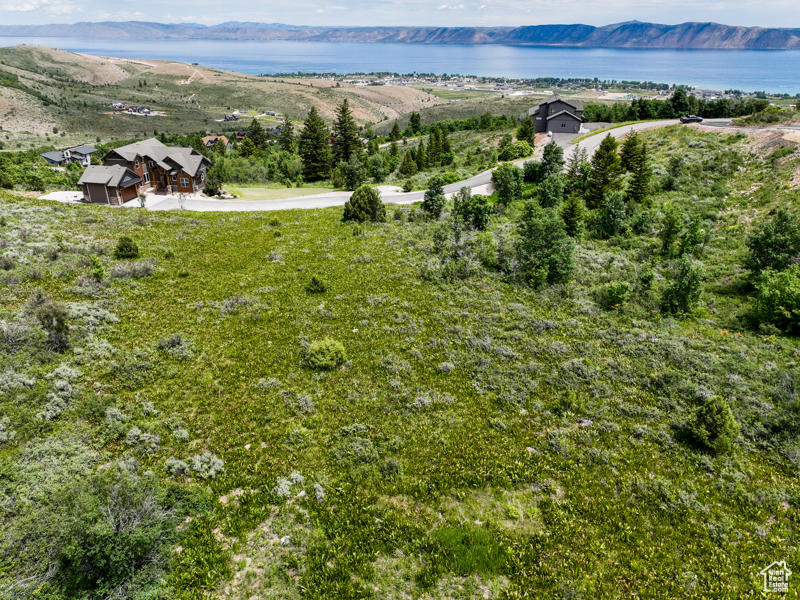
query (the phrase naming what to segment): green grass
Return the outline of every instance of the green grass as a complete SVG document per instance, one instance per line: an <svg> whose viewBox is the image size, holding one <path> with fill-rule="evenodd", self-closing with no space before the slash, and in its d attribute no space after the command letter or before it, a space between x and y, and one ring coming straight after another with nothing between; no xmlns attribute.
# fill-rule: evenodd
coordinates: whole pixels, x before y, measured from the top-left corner
<svg viewBox="0 0 800 600"><path fill-rule="evenodd" d="M333 188L323 187L280 187L276 185L270 186L247 186L237 185L236 187L228 186L225 187L226 191L237 196L240 200L280 200L295 197L319 194L335 191Z"/></svg>
<svg viewBox="0 0 800 600"><path fill-rule="evenodd" d="M675 128L644 134L654 152L657 187L651 224L639 233L603 241L589 237L579 242L572 281L535 291L502 274L479 266L472 277L451 281L425 277L442 227L413 218L413 207L390 208L387 224L342 225L340 209L239 214L161 213L51 204L5 195L0 204L5 254L13 263L1 276L0 321L27 322L26 304L37 287L71 304L73 348L63 356L44 350L35 335L0 359L3 386L11 369L33 379L0 399L0 411L18 435L0 448L3 492L9 497L88 467L69 466L76 451L63 449L53 464L26 450L38 438L85 448L91 467L122 458L135 458L138 471L153 470L173 494L197 494L193 519L178 530L163 565L164 584L150 583L166 597L279 598L525 597L672 598L758 597L761 569L774 560L800 561L795 538L800 497L796 439L768 435L769 416L797 399L797 340L749 328L742 316L748 306L741 264L748 229L778 203L798 208L798 192L784 187L797 161L775 166L749 152L742 137ZM702 308L682 322L659 313L657 296L668 280L671 265L656 254L659 214L669 202L703 219L711 234L702 256L707 272ZM695 405L709 392L725 395L743 429L735 451L727 456L708 456L687 443L681 432ZM121 268L109 253L121 234L133 237L154 273L141 279L115 278L97 286L80 278L92 269L86 257L96 254L109 271ZM48 377L61 363L81 370L69 384L77 391L53 421L36 419L60 376ZM348 360L341 368L320 372L306 367L306 347L326 337L343 342ZM225 461L216 478L167 474L168 458L184 460L207 450ZM614 281L629 281L635 291L624 308L604 311L594 292ZM507 242L518 207L492 217L490 235ZM128 416L122 437L109 437L105 410L112 405ZM26 567L11 551L0 566L0 581L6 585ZM155 451L126 441L132 427L161 436ZM640 269L653 262L654 290L636 289ZM4 525L15 525L23 508L4 506ZM305 290L313 275L325 281L327 291L318 295ZM43 582L43 593L56 593L55 582ZM161 342L180 333L180 345ZM671 190L661 187L672 169Z"/></svg>

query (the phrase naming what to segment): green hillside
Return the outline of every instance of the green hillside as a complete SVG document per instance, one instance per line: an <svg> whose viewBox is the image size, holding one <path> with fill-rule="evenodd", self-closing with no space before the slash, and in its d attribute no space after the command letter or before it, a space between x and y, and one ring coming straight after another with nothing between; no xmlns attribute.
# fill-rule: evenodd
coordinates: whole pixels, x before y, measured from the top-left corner
<svg viewBox="0 0 800 600"><path fill-rule="evenodd" d="M13 598L739 598L760 596L760 570L776 559L798 565L800 351L791 326L752 317L756 292L748 270L748 240L784 206L797 216L800 203L795 179L800 160L793 143L765 146L744 136L673 127L643 136L652 159L653 193L650 203L589 211L565 282L530 284L551 275L526 270L519 239L547 219L559 229L561 210L530 208L544 192L526 184L525 199L494 205L486 232L453 221L451 202L438 220L425 219L419 207L388 206L386 223L341 223L342 208L268 213L162 213L45 203L4 193L0 198L0 476L3 525L0 589ZM702 272L700 300L685 312L670 310L684 263ZM119 237L130 236L140 249L137 258L114 257Z"/></svg>

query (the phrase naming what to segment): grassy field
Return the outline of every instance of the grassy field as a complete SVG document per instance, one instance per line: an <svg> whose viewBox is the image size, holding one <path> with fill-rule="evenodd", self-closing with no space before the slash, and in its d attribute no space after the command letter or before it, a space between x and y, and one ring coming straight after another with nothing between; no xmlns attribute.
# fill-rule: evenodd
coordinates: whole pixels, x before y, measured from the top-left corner
<svg viewBox="0 0 800 600"><path fill-rule="evenodd" d="M343 225L340 208L261 214L159 213L51 204L4 194L0 199L3 248L0 295L0 434L0 485L6 501L0 508L6 531L0 568L0 590L18 581L16 597L101 597L42 575L62 538L87 492L56 501L79 482L118 464L135 481L157 486L167 513L166 555L135 574L138 598L204 598L731 598L760 597L760 570L776 559L800 564L797 540L800 489L798 439L771 437L766 426L776 411L788 411L800 394L797 339L747 326L742 260L746 235L774 206L800 207L798 190L788 185L800 165L796 154L769 161L742 136L673 128L648 134L658 184L649 222L609 241L587 236L576 245L576 272L567 283L535 290L518 282L509 253L519 206L492 216L488 232L463 239L473 265L463 278L443 278L436 249L449 225L422 220L414 207L391 207L386 224ZM670 204L702 220L709 237L701 254L707 273L701 308L682 321L661 312L657 298L670 279L671 262L658 257L658 225ZM695 404L710 394L724 395L742 427L734 451L717 456L700 452L682 434ZM63 353L47 349L33 315L44 302L37 289L67 306L71 348ZM309 346L328 337L341 342L347 355L342 366L325 372L308 367ZM606 309L597 294L607 282L628 281L635 291L625 306ZM133 237L142 255L133 261L114 259L112 250L122 234ZM507 272L482 266L479 257L493 248ZM637 284L647 265L653 270L652 288ZM324 283L325 292L308 290L313 275Z"/></svg>
<svg viewBox="0 0 800 600"><path fill-rule="evenodd" d="M334 188L316 187L291 188L274 186L240 186L233 187L226 185L226 191L237 196L241 200L277 200L300 196L319 194L334 191Z"/></svg>

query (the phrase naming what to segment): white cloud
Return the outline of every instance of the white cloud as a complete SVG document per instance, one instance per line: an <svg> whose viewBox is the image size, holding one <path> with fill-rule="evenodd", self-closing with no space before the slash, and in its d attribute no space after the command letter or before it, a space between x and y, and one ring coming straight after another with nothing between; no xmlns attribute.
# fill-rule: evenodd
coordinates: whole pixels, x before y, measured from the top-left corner
<svg viewBox="0 0 800 600"><path fill-rule="evenodd" d="M68 14L74 12L82 12L81 8L70 1L58 0L13 0L0 3L0 11L17 12L26 12L43 11L49 14Z"/></svg>

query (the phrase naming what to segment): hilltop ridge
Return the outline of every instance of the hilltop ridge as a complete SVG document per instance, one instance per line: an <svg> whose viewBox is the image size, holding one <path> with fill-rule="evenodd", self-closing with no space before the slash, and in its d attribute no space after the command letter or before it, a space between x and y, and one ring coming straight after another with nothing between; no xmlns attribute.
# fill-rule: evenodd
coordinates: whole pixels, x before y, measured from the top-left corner
<svg viewBox="0 0 800 600"><path fill-rule="evenodd" d="M364 27L300 26L275 23L227 22L211 26L192 23L166 24L138 21L114 22L84 22L69 24L18 26L0 26L0 35L27 37L86 37L122 39L207 39L220 40L350 42L432 44L492 44L573 47L689 49L800 49L800 28L777 28L734 26L710 22L689 22L672 25L641 22L636 20L599 27L581 24L556 24L509 27L400 27L386 26Z"/></svg>

